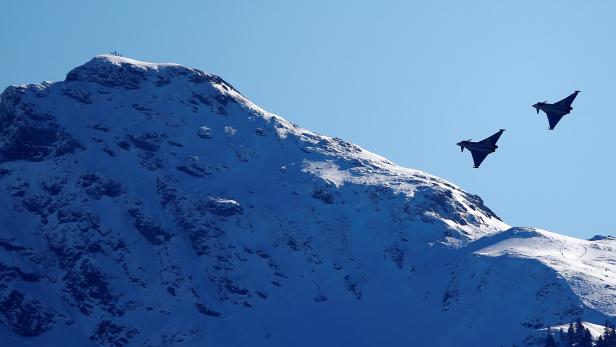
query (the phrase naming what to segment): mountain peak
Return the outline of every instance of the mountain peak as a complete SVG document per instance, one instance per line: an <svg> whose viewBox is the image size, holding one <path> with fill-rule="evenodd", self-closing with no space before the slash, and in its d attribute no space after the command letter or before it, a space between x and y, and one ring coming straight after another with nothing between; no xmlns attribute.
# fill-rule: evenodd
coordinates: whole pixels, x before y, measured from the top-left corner
<svg viewBox="0 0 616 347"><path fill-rule="evenodd" d="M152 69L157 70L161 68L170 67L182 67L182 65L174 63L158 63L146 62L118 55L112 54L102 54L94 57L88 62L83 65L91 65L112 64L118 66L125 65L129 65L137 67L144 69Z"/></svg>
<svg viewBox="0 0 616 347"><path fill-rule="evenodd" d="M257 151L256 146L265 154L276 157L293 148L299 152L286 154L286 160L310 175L338 188L346 184L374 187L380 186L403 199L413 199L423 207L419 209L408 207L409 213L423 213L422 208L429 208L423 219L444 222L447 228L446 239L453 244L461 243L508 228L477 196L469 194L449 182L420 171L400 167L384 158L343 140L313 133L265 111L256 106L220 77L176 64L149 63L114 55L100 55L69 72L65 81L49 85L34 85L21 90L26 95L33 93L38 104L43 104L53 95L71 100L54 111L57 131L72 142L72 149L100 146L99 136L89 133L93 123L98 128L104 127L117 138L127 138L126 142L149 148L160 148L162 152L180 154L189 157L204 150L194 141L195 133L200 138L209 138L212 145L235 148L236 152L249 153ZM172 137L174 142L186 144L181 148L175 147L163 139ZM23 140L17 141L7 141L19 150L23 149ZM77 115L85 109L93 108L85 118ZM33 152L40 152L41 145L32 143ZM38 118L29 111L28 118L35 122ZM49 149L49 153L64 152L64 150ZM4 151L16 158L15 150ZM20 134L19 128L14 128L12 134ZM216 132L225 136L212 136ZM41 160L47 156L37 155ZM281 166L289 167L282 161ZM242 157L246 154L235 154Z"/></svg>
<svg viewBox="0 0 616 347"><path fill-rule="evenodd" d="M147 81L159 85L169 83L171 78L185 78L192 83L211 83L223 86L238 93L238 91L220 77L195 69L172 63L152 63L140 61L134 59L110 54L106 54L96 56L86 63L71 70L66 77L65 81L76 81L91 82L110 87L118 87L126 89L138 89Z"/></svg>

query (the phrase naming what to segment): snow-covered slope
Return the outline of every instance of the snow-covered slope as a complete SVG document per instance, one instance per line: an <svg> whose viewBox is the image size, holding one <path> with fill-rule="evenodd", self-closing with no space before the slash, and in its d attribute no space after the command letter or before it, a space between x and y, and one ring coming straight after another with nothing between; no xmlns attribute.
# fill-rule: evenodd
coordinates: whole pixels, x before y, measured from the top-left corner
<svg viewBox="0 0 616 347"><path fill-rule="evenodd" d="M581 240L538 229L532 229L512 228L504 233L508 238L486 247L476 252L476 254L491 257L511 257L536 260L557 272L580 298L586 306L616 317L616 307L615 303L616 293L616 240L609 238L600 239L593 241Z"/></svg>
<svg viewBox="0 0 616 347"><path fill-rule="evenodd" d="M403 168L343 140L311 133L257 107L221 78L176 64L152 64L104 54L69 72L65 81L8 87L0 98L0 323L0 340L7 346L41 345L168 346L490 346L532 343L537 330L579 317L597 324L614 315L613 240L582 241L534 229L511 229L476 197L443 180L419 171Z"/></svg>

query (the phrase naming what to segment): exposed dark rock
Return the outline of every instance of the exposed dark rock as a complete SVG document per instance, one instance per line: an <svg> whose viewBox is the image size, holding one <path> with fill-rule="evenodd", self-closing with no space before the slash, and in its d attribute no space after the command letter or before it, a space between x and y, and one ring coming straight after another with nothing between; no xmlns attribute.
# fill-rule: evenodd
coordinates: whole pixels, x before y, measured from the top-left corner
<svg viewBox="0 0 616 347"><path fill-rule="evenodd" d="M40 275L35 273L30 273L22 271L22 269L16 266L11 266L1 263L0 264L0 283L9 281L17 279L22 281L29 282L38 282L44 277Z"/></svg>
<svg viewBox="0 0 616 347"><path fill-rule="evenodd" d="M140 234L146 238L151 244L156 245L160 245L166 242L170 239L172 235L163 229L157 222L150 218L144 215L142 209L130 207L128 211L133 218L134 226Z"/></svg>
<svg viewBox="0 0 616 347"><path fill-rule="evenodd" d="M463 193L467 200L468 200L472 203L469 207L478 209L488 216L496 219L501 220L493 211L486 206L484 204L483 200L477 195L470 194L466 193Z"/></svg>
<svg viewBox="0 0 616 347"><path fill-rule="evenodd" d="M107 126L101 123L97 123L93 125L92 124L91 128L97 130L101 131L102 132L107 133L111 130Z"/></svg>
<svg viewBox="0 0 616 347"><path fill-rule="evenodd" d="M125 150L130 150L131 146L129 142L127 141L121 141L116 144L122 149Z"/></svg>
<svg viewBox="0 0 616 347"><path fill-rule="evenodd" d="M45 210L49 204L50 204L51 200L48 196L44 196L35 194L27 194L24 198L22 202L26 209L34 214L44 215L46 214Z"/></svg>
<svg viewBox="0 0 616 347"><path fill-rule="evenodd" d="M616 237L609 235L596 235L588 239L590 241L611 241L616 240Z"/></svg>
<svg viewBox="0 0 616 347"><path fill-rule="evenodd" d="M468 211L465 206L461 204L453 194L451 190L440 189L429 186L419 186L416 190L414 198L408 201L402 206L401 211L392 211L392 220L403 220L405 215L411 219L420 220L425 223L442 223L443 219L448 219L460 225L471 225L479 227L483 222L479 216L476 216ZM474 208L481 209L484 214L492 213L483 210L483 203L479 198L475 199L471 196ZM446 229L447 236L456 237L464 236L460 231ZM493 218L498 218L494 214Z"/></svg>
<svg viewBox="0 0 616 347"><path fill-rule="evenodd" d="M197 93L193 93L192 97L197 100L202 104L204 105L211 106L212 104L210 100L207 97Z"/></svg>
<svg viewBox="0 0 616 347"><path fill-rule="evenodd" d="M90 94L82 89L78 87L74 88L68 88L64 90L64 95L65 95L81 103L90 104L91 104L93 100L92 99Z"/></svg>
<svg viewBox="0 0 616 347"><path fill-rule="evenodd" d="M224 107L225 107L232 103L236 103L236 100L232 97L226 94L224 94L220 93L213 96L212 97L215 101Z"/></svg>
<svg viewBox="0 0 616 347"><path fill-rule="evenodd" d="M130 140L134 146L145 151L150 152L155 152L159 150L162 141L167 136L157 133L146 133L142 134L130 135Z"/></svg>
<svg viewBox="0 0 616 347"><path fill-rule="evenodd" d="M67 273L63 279L65 283L65 292L71 295L74 302L81 312L86 315L90 315L93 310L93 306L99 305L108 312L118 316L123 312L116 307L116 297L112 294L110 286L106 279L108 277L86 259L85 259Z"/></svg>
<svg viewBox="0 0 616 347"><path fill-rule="evenodd" d="M317 294L314 298L313 300L318 303L320 302L324 302L327 301L328 298L325 295L321 294Z"/></svg>
<svg viewBox="0 0 616 347"><path fill-rule="evenodd" d="M197 308L197 310L205 315L214 317L218 317L222 315L220 313L216 311L211 309L205 305L200 303L196 303L195 305Z"/></svg>
<svg viewBox="0 0 616 347"><path fill-rule="evenodd" d="M177 166L177 169L189 175L196 177L205 177L210 174L201 164L197 163L190 163L183 165Z"/></svg>
<svg viewBox="0 0 616 347"><path fill-rule="evenodd" d="M210 139L212 138L211 129L206 126L201 126L197 132L197 135L201 138L206 139Z"/></svg>
<svg viewBox="0 0 616 347"><path fill-rule="evenodd" d="M4 138L0 146L0 162L21 160L34 161L41 161L51 157L60 156L67 153L71 153L83 147L59 126L51 115L44 113L38 113L30 104L19 104L19 98L12 100L18 93L9 87L1 96L0 111L0 137Z"/></svg>
<svg viewBox="0 0 616 347"><path fill-rule="evenodd" d="M529 319L521 322L520 324L526 328L537 329L543 328L545 326L540 320L535 318L536 319Z"/></svg>
<svg viewBox="0 0 616 347"><path fill-rule="evenodd" d="M349 274L344 277L344 281L346 289L354 295L358 300L362 298L362 291L360 287L358 282L353 279Z"/></svg>
<svg viewBox="0 0 616 347"><path fill-rule="evenodd" d="M221 279L224 287L229 293L236 294L243 296L249 295L250 291L246 289L241 287L232 281L228 278L224 277L226 278Z"/></svg>
<svg viewBox="0 0 616 347"><path fill-rule="evenodd" d="M157 75L157 80L153 83L158 87L162 87L166 85L170 84L170 80L169 76L165 76L159 75L158 77Z"/></svg>
<svg viewBox="0 0 616 347"><path fill-rule="evenodd" d="M103 151L107 154L112 157L115 157L116 155L114 151L110 147L106 146L104 148L103 146Z"/></svg>
<svg viewBox="0 0 616 347"><path fill-rule="evenodd" d="M401 269L404 267L405 255L403 251L399 248L395 246L393 246L385 250L385 254L395 263L397 267Z"/></svg>
<svg viewBox="0 0 616 347"><path fill-rule="evenodd" d="M146 106L138 104L133 104L132 107L136 110L142 112L147 112L152 110Z"/></svg>
<svg viewBox="0 0 616 347"><path fill-rule="evenodd" d="M56 321L54 312L42 306L40 302L32 299L28 299L20 292L16 290L12 290L9 294L3 297L0 302L0 318L4 324L16 333L20 335L29 337L39 335L53 327Z"/></svg>
<svg viewBox="0 0 616 347"><path fill-rule="evenodd" d="M107 87L118 87L128 89L136 89L140 87L141 83L146 80L146 71L143 69L134 65L122 63L117 65L109 62L105 62L102 58L96 57L89 62L70 71L66 77L66 81L77 81L92 82Z"/></svg>
<svg viewBox="0 0 616 347"><path fill-rule="evenodd" d="M243 213L243 209L240 204L233 200L226 199L220 198L209 198L202 206L205 210L213 214L220 216L226 217Z"/></svg>
<svg viewBox="0 0 616 347"><path fill-rule="evenodd" d="M197 84L202 83L210 83L219 85L223 86L224 89L228 90L232 90L240 94L238 90L236 89L230 84L218 76L206 73L197 69L191 69L192 73L190 77L190 81Z"/></svg>
<svg viewBox="0 0 616 347"><path fill-rule="evenodd" d="M65 179L58 177L51 177L47 180L42 182L41 185L44 191L48 193L49 195L54 196L58 195L63 189L66 183Z"/></svg>
<svg viewBox="0 0 616 347"><path fill-rule="evenodd" d="M4 177L10 174L13 170L6 169L4 168L0 168L0 178Z"/></svg>
<svg viewBox="0 0 616 347"><path fill-rule="evenodd" d="M80 176L82 187L89 196L95 199L100 199L104 196L111 197L116 197L124 192L123 191L121 184L110 179L99 173L87 173Z"/></svg>
<svg viewBox="0 0 616 347"><path fill-rule="evenodd" d="M173 140L167 140L167 144L168 143L173 146L180 147L180 148L185 146L180 142Z"/></svg>
<svg viewBox="0 0 616 347"><path fill-rule="evenodd" d="M13 240L6 240L0 239L0 248L9 251L13 252L13 251L17 252L29 250L26 247L15 245Z"/></svg>
<svg viewBox="0 0 616 347"><path fill-rule="evenodd" d="M459 302L459 294L457 289L453 288L449 288L444 292L442 300L442 309L443 311L447 311L451 306L451 305Z"/></svg>
<svg viewBox="0 0 616 347"><path fill-rule="evenodd" d="M315 199L319 200L327 204L333 204L334 202L334 198L332 194L325 190L316 190L311 193L311 197Z"/></svg>
<svg viewBox="0 0 616 347"><path fill-rule="evenodd" d="M90 337L91 340L96 342L103 346L117 347L121 347L129 343L132 338L140 332L136 329L130 328L116 324L108 320L102 320L96 327Z"/></svg>

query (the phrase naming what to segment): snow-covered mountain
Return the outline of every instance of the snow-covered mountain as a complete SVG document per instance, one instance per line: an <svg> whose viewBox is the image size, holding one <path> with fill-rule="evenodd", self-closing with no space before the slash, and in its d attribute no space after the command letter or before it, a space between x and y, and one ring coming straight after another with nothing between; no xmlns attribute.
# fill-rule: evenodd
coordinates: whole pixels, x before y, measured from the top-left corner
<svg viewBox="0 0 616 347"><path fill-rule="evenodd" d="M104 54L69 72L65 81L7 87L0 99L0 336L3 346L501 346L537 344L546 326L566 323L578 317L596 324L616 315L616 239L598 237L588 242L532 228L510 228L475 196L446 181L417 170L403 168L344 140L315 134L255 106L222 78L176 64L152 64Z"/></svg>

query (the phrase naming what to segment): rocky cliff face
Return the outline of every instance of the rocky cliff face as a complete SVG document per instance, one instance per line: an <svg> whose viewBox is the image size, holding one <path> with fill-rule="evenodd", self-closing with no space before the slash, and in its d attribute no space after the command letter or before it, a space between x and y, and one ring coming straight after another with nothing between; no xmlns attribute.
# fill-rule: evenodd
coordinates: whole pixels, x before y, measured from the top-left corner
<svg viewBox="0 0 616 347"><path fill-rule="evenodd" d="M599 323L614 314L613 240L582 241L532 229L510 229L477 197L441 179L419 171L402 168L341 139L322 136L300 128L257 107L219 77L175 64L153 64L112 56L100 56L68 73L66 81L8 87L0 99L0 335L6 345L129 346L293 346L458 345L489 346L534 343L535 330L579 316ZM572 260L568 249L593 249Z"/></svg>

